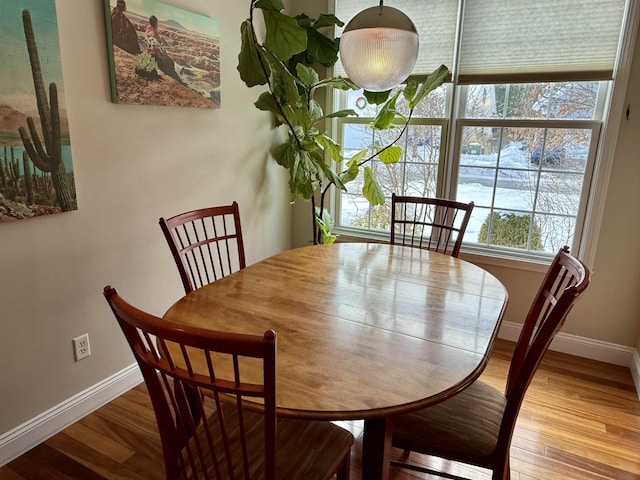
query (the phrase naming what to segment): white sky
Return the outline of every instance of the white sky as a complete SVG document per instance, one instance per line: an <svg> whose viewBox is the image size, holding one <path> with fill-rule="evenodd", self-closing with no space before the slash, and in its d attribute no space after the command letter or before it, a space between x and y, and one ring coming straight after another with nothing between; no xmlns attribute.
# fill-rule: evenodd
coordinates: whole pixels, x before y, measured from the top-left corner
<svg viewBox="0 0 640 480"><path fill-rule="evenodd" d="M127 10L147 17L153 14L160 20L174 20L190 31L198 32L215 38L219 38L219 26L218 21L209 17L153 0L126 0ZM111 6L115 6L115 0L110 0Z"/></svg>

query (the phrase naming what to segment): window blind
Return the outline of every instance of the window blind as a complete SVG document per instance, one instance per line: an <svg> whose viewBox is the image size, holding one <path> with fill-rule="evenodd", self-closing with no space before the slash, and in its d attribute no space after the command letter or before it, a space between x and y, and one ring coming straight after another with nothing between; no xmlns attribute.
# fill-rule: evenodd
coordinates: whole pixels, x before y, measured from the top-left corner
<svg viewBox="0 0 640 480"><path fill-rule="evenodd" d="M418 75L430 73L442 63L458 74L458 83L491 83L523 81L607 80L612 78L620 39L627 0L387 0L383 4L400 9L412 19L420 35L420 52L413 74ZM362 10L380 4L375 0L335 0L335 15L346 23ZM461 31L457 32L459 7L463 8ZM344 75L344 71L339 61L334 73ZM455 52L459 44L458 64L454 65ZM341 28L335 35L341 35Z"/></svg>
<svg viewBox="0 0 640 480"><path fill-rule="evenodd" d="M478 83L491 78L516 81L523 75L534 75L538 81L566 80L575 78L602 80L612 79L619 43L626 0L467 0L464 5L458 77L459 83Z"/></svg>

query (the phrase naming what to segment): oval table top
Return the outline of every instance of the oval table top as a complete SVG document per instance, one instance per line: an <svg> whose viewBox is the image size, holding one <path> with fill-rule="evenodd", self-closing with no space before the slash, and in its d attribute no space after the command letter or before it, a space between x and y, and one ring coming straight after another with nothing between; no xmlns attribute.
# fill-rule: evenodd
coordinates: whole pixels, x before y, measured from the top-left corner
<svg viewBox="0 0 640 480"><path fill-rule="evenodd" d="M481 268L463 260L421 249L383 244L343 243L303 247L283 252L259 262L188 294L172 306L163 317L177 322L217 330L261 335L268 330L277 331L277 395L278 415L300 418L334 420L378 418L414 410L437 402L461 390L478 377L487 363L507 301L506 289L495 277Z"/></svg>

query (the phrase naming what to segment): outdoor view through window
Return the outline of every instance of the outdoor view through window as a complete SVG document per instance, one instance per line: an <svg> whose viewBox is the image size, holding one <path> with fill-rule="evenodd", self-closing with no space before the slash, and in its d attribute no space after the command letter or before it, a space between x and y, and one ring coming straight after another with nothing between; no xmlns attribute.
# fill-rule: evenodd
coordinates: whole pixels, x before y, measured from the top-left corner
<svg viewBox="0 0 640 480"><path fill-rule="evenodd" d="M530 73L521 66L514 72L499 73L470 71L465 77L460 59L458 64L446 64L453 73L453 79L429 95L414 111L411 123L397 145L402 146L402 158L398 163L387 165L375 158L371 165L386 197L385 204L372 207L362 194L363 177L347 184L347 192L336 191L334 209L337 231L356 236L388 236L391 218L391 194L446 197L465 202L476 202L464 240L466 247L519 255L550 255L566 244L576 251L581 241L598 148L613 84L614 72L589 71L588 65L583 72L558 71L540 74L540 66L532 64ZM362 92L336 92L334 99L334 110L353 108L359 116L336 119L335 133L342 146L345 160L369 145L374 148L387 145L398 137L399 128L383 131L372 130L369 125L378 108L368 103ZM619 14L612 22L619 22L611 31L621 33L624 2L618 2ZM359 0L337 0L336 15L346 10ZM407 105L399 102L398 109L406 115L409 111ZM494 52L493 61L499 72L498 53ZM464 42L453 34L452 44ZM612 65L616 58L617 46L610 61ZM402 8L403 2L396 2L396 8ZM426 12L418 8L414 15ZM335 73L341 73L339 64Z"/></svg>
<svg viewBox="0 0 640 480"><path fill-rule="evenodd" d="M597 141L601 123L595 114L599 89L606 90L608 84L599 82L561 83L463 86L464 114L458 121L456 164L455 199L465 202L474 201L476 205L465 238L466 242L511 247L536 251L554 252L563 245L572 245L580 210L582 194L591 168L594 147ZM445 116L447 87L443 87L428 97L414 112L416 119L399 142L403 150L403 158L396 164L387 165L375 160L372 166L386 195L440 196L444 186L439 185L447 174L442 170L446 125ZM398 135L398 130L372 131L367 122L375 113L375 107L366 105L362 92L352 92L345 96L349 106L361 113L357 120L343 120L341 127L342 142L346 159L369 144L384 146ZM362 194L363 178L346 185L350 191L341 195L339 225L388 232L390 223L390 202L372 208Z"/></svg>

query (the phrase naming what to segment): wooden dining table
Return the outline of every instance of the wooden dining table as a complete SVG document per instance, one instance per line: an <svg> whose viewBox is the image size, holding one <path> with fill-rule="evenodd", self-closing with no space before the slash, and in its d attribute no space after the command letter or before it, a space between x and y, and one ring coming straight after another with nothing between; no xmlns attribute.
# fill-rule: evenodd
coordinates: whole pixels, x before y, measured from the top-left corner
<svg viewBox="0 0 640 480"><path fill-rule="evenodd" d="M364 419L362 474L364 480L388 479L393 416L432 405L461 391L480 375L488 361L507 302L507 292L499 280L478 266L460 259L422 249L374 243L341 243L302 247L277 254L188 294L173 305L163 317L184 324L218 330L262 335L267 330L277 331L277 411L280 416L314 420L343 420Z"/></svg>

